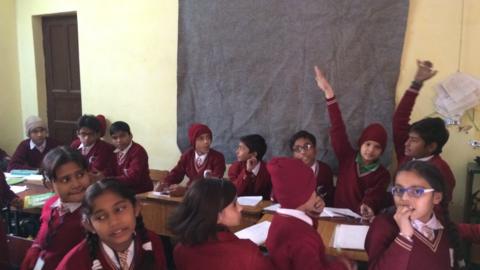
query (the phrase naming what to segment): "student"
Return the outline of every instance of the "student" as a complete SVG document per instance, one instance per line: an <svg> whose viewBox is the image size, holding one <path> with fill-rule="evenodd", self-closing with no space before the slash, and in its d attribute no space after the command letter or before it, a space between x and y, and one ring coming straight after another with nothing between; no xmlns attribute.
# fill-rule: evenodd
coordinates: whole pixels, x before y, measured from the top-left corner
<svg viewBox="0 0 480 270"><path fill-rule="evenodd" d="M113 151L115 150L114 146L100 139L101 129L101 125L98 119L92 115L82 115L77 122L77 133L78 139L72 142L71 147L74 149L78 149L87 160L88 162L88 169L96 181L103 178L107 175L111 175L115 159Z"/></svg>
<svg viewBox="0 0 480 270"><path fill-rule="evenodd" d="M386 190L390 182L390 174L386 168L381 164L379 159L386 147L387 139L387 134L383 126L377 123L371 124L364 129L358 141L359 150L355 150L351 145L349 141L345 125L343 121L339 106L332 88L318 67L315 66L317 86L324 92L331 123L330 134L332 146L339 163L338 176L336 185L334 207L348 208L359 213L365 218L370 219L382 209L387 196Z"/></svg>
<svg viewBox="0 0 480 270"><path fill-rule="evenodd" d="M441 219L433 211L435 205L447 203L443 200L444 186L441 173L432 164L422 161L411 161L402 165L397 172L392 190L396 208L395 214L384 214L378 215L370 226L366 239L365 246L369 259L369 270L385 269L392 270L402 270L433 269L437 270L448 269L458 269L459 263L463 265L458 232L455 225L451 222L447 211Z"/></svg>
<svg viewBox="0 0 480 270"><path fill-rule="evenodd" d="M328 260L325 254L325 249L321 237L317 231L315 218L310 216L317 216L323 211L324 203L322 199L315 192L316 184L315 177L311 169L298 159L286 158L274 158L268 163L267 167L272 179L273 189L276 198L281 206L273 217L266 241L266 246L271 257L276 270L332 269L351 269L352 266L348 260L341 258L337 260Z"/></svg>
<svg viewBox="0 0 480 270"><path fill-rule="evenodd" d="M10 187L6 181L5 176L3 172L0 172L0 209L2 209L7 206L10 205L21 206L22 202L22 201L10 188Z"/></svg>
<svg viewBox="0 0 480 270"><path fill-rule="evenodd" d="M87 163L79 152L63 146L51 150L45 157L42 163L42 173L44 177L44 184L51 185L56 194L46 202L42 210L41 219L41 225L35 240L24 258L21 269L41 269L45 270L54 269L69 250L81 241L84 237L84 232L81 223L81 219L80 206L87 188L91 182L87 169Z"/></svg>
<svg viewBox="0 0 480 270"><path fill-rule="evenodd" d="M293 157L302 160L306 165L312 169L316 177L317 187L317 193L320 194L326 205L326 206L333 207L334 197L333 172L329 166L325 163L316 159L317 152L316 145L316 139L314 135L305 130L301 130L294 134L290 139L289 144Z"/></svg>
<svg viewBox="0 0 480 270"><path fill-rule="evenodd" d="M449 137L449 133L442 118L424 118L410 125L410 118L415 102L423 83L433 77L438 72L432 69L433 65L428 61L421 61L417 60L417 71L413 81L409 89L407 89L396 110L393 119L393 135L398 164L400 165L410 160L417 159L427 161L437 167L442 174L446 184L445 197L447 208L452 199L452 196L456 181L454 176L448 164L441 158L440 154Z"/></svg>
<svg viewBox="0 0 480 270"><path fill-rule="evenodd" d="M57 141L48 137L48 131L46 123L40 118L36 116L29 116L25 123L25 128L28 138L29 139L24 140L19 144L8 165L8 171L19 169L35 170L39 169L43 158L49 151L59 145Z"/></svg>
<svg viewBox="0 0 480 270"><path fill-rule="evenodd" d="M116 121L110 127L110 134L113 143L116 148L114 152L116 156L116 161L114 164L114 177L128 187L133 189L134 193L141 193L153 190L153 184L150 178L149 173L148 157L147 153L143 147L132 140L133 137L128 124L122 121Z"/></svg>
<svg viewBox="0 0 480 270"><path fill-rule="evenodd" d="M165 179L165 184L169 186L170 194L182 196L186 189L178 184L183 180L185 174L189 179L188 185L200 179L209 177L222 178L226 168L223 154L211 148L210 148L212 141L212 132L207 125L196 123L191 125L188 132L189 141L192 147L183 153L175 167L170 172Z"/></svg>
<svg viewBox="0 0 480 270"><path fill-rule="evenodd" d="M11 159L11 157L2 149L0 149L0 171L3 172L7 172L8 165Z"/></svg>
<svg viewBox="0 0 480 270"><path fill-rule="evenodd" d="M238 238L227 228L240 225L242 208L237 202L235 186L230 181L221 179L206 179L195 182L188 190L184 199L170 218L169 224L170 230L179 241L174 251L174 261L178 270L221 270L225 269L234 270L254 269L258 270L273 269L270 261L264 257L257 246L249 240Z"/></svg>
<svg viewBox="0 0 480 270"><path fill-rule="evenodd" d="M267 145L264 138L257 134L252 134L241 137L236 152L237 160L229 167L228 174L229 178L236 187L238 196L263 196L263 200L269 200L271 193L271 181L265 163L262 159L267 149Z"/></svg>
<svg viewBox="0 0 480 270"><path fill-rule="evenodd" d="M82 205L83 218L82 222L87 231L87 237L69 252L61 262L56 270L80 269L78 270L102 269L106 270L127 269L133 270L166 269L166 263L160 238L152 232L145 229L140 212L141 205L136 201L135 195L132 190L114 178L102 180L91 185L87 190Z"/></svg>

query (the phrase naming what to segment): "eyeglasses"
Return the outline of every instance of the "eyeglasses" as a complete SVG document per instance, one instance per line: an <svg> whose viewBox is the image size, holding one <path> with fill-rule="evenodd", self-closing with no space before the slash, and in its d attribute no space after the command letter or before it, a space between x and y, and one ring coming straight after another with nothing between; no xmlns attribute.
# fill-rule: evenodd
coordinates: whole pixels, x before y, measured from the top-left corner
<svg viewBox="0 0 480 270"><path fill-rule="evenodd" d="M309 143L308 143L304 145L303 146L299 145L294 146L292 149L295 153L298 153L305 152L313 148L313 145Z"/></svg>
<svg viewBox="0 0 480 270"><path fill-rule="evenodd" d="M406 193L411 197L419 198L420 197L425 193L427 193L435 191L434 189L430 188L428 189L417 187L404 188L400 187L392 187L391 190L392 195L395 196L401 197Z"/></svg>

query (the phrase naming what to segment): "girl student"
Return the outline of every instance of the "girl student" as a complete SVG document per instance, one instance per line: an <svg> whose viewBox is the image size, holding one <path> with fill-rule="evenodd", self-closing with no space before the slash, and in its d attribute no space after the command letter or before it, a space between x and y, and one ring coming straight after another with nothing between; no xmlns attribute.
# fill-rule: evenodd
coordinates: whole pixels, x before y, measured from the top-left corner
<svg viewBox="0 0 480 270"><path fill-rule="evenodd" d="M316 79L318 87L324 92L331 123L330 136L334 152L339 162L338 175L334 198L334 207L348 208L359 213L366 219L370 219L383 208L388 197L387 188L390 182L390 174L386 168L380 163L380 158L386 146L387 140L387 133L382 125L376 123L372 123L363 130L358 142L358 150L354 149L349 141L345 125L343 121L340 109L333 90L329 83L318 67L315 66Z"/></svg>
<svg viewBox="0 0 480 270"><path fill-rule="evenodd" d="M52 187L56 194L51 198L47 200L42 210L41 217L41 225L35 240L26 255L20 269L39 269L46 270L55 268L68 251L81 241L84 237L84 233L81 224L81 219L80 206L87 188L90 184L91 180L87 171L87 163L83 157L79 152L67 147L62 146L52 149L45 157L42 162L41 169L44 179L44 184Z"/></svg>
<svg viewBox="0 0 480 270"><path fill-rule="evenodd" d="M116 179L112 178L107 178L93 184L87 190L82 205L82 223L87 231L86 238L69 252L61 262L57 269L61 270L65 269L96 269L129 270L139 269L143 270L154 269L162 270L167 268L161 239L152 232L145 229L140 212L140 205L136 200L134 192Z"/></svg>
<svg viewBox="0 0 480 270"><path fill-rule="evenodd" d="M369 270L376 270L384 269L393 270L434 269L438 270L449 269L462 269L464 265L457 228L446 211L442 217L435 215L434 206L447 203L444 197L445 188L441 173L433 164L423 161L410 161L399 167L391 191L393 195L397 212L378 215L373 221L370 227L366 238L365 247L369 257Z"/></svg>
<svg viewBox="0 0 480 270"><path fill-rule="evenodd" d="M236 270L254 269L258 270L273 269L270 260L262 255L258 247L252 241L238 238L227 228L240 225L242 208L237 202L236 189L232 182L222 179L205 179L194 182L187 192L184 199L169 220L170 231L174 234L179 241L173 253L176 266L178 270L219 270L223 269Z"/></svg>

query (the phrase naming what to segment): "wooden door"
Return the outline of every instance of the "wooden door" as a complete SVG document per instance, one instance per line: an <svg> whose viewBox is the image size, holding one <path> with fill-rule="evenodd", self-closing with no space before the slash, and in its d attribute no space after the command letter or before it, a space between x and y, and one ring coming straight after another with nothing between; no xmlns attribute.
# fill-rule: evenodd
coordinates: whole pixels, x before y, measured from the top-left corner
<svg viewBox="0 0 480 270"><path fill-rule="evenodd" d="M79 67L78 38L77 23L76 14L67 16L60 16L46 17L42 18L43 34L43 41L45 57L45 63L47 94L47 105L48 123L51 137L56 139L65 144L69 144L75 136L75 125L82 112L81 105L81 93Z"/></svg>

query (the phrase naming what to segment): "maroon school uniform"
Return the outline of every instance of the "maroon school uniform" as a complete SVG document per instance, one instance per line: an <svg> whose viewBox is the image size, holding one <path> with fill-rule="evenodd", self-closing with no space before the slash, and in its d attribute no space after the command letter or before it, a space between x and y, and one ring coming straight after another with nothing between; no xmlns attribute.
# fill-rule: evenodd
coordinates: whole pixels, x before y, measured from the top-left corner
<svg viewBox="0 0 480 270"><path fill-rule="evenodd" d="M325 163L321 161L317 161L318 167L317 171L315 173L317 185L317 193L322 195L324 201L327 207L333 206L334 200L334 196L335 190L333 182L333 173L330 167Z"/></svg>
<svg viewBox="0 0 480 270"><path fill-rule="evenodd" d="M381 214L376 217L370 227L365 242L365 246L369 259L369 270L412 270L427 269L444 270L451 269L450 243L445 230L435 230L435 237L432 242L415 230L414 234L411 241L399 234L399 229L394 220L392 215Z"/></svg>
<svg viewBox="0 0 480 270"><path fill-rule="evenodd" d="M321 237L314 227L297 218L290 216L275 214L272 221L265 244L276 270L280 270L329 269L347 269L345 265L339 261L328 261L325 255L325 249Z"/></svg>
<svg viewBox="0 0 480 270"><path fill-rule="evenodd" d="M457 225L458 231L461 239L474 243L480 243L480 224L467 224L463 223Z"/></svg>
<svg viewBox="0 0 480 270"><path fill-rule="evenodd" d="M271 184L270 175L267 170L265 162L261 161L259 170L257 176L252 172L247 172L246 167L246 162L244 161L240 162L236 161L229 167L228 174L229 179L231 180L236 187L238 196L262 196L264 200L269 200L270 198L272 186Z"/></svg>
<svg viewBox="0 0 480 270"><path fill-rule="evenodd" d="M184 245L180 243L176 246L173 254L176 267L179 270L244 270L248 269L265 270L274 269L268 257L264 257L257 246L249 240L237 238L234 234L228 231L217 232L217 240L211 240L201 244L192 246L188 245Z"/></svg>
<svg viewBox="0 0 480 270"><path fill-rule="evenodd" d="M88 162L88 171L93 172L100 172L106 175L111 175L112 173L115 160L115 156L113 152L116 148L114 146L102 140L98 139L90 150L87 155L84 155ZM78 139L74 140L70 146L74 149L78 149L82 142ZM78 150L81 152L81 149Z"/></svg>
<svg viewBox="0 0 480 270"><path fill-rule="evenodd" d="M398 165L400 165L408 161L412 160L412 157L405 156L405 143L409 137L410 123L410 116L420 89L416 89L412 85L405 93L397 107L393 119L393 133L396 155L397 155ZM449 203L452 199L452 195L456 182L455 178L448 164L438 155L434 155L428 162L429 162L439 169L444 178L447 189L446 195L446 199Z"/></svg>
<svg viewBox="0 0 480 270"><path fill-rule="evenodd" d="M327 100L328 109L331 123L330 136L333 149L339 162L338 177L335 191L334 202L334 207L347 208L359 213L361 204L366 204L376 213L384 206L386 191L390 181L390 173L380 164L375 170L360 174L358 163L356 161L358 151L354 150L350 143L338 104L335 97Z"/></svg>
<svg viewBox="0 0 480 270"><path fill-rule="evenodd" d="M18 169L22 169L33 170L39 169L44 156L52 149L60 145L56 140L46 137L46 145L44 151L40 152L37 148L30 149L30 139L23 140L18 146L9 163L7 171Z"/></svg>
<svg viewBox="0 0 480 270"><path fill-rule="evenodd" d="M80 207L71 213L67 213L62 216L59 215L59 207L51 208L51 207L57 200L59 196L55 195L46 202L42 210L41 219L41 226L32 246L28 251L23 261L21 268L22 270L33 269L38 258L40 255L44 259L45 264L42 270L54 269L62 259L72 248L83 240L85 236L84 229L81 224L81 212Z"/></svg>
<svg viewBox="0 0 480 270"><path fill-rule="evenodd" d="M79 270L88 270L92 269L93 262L90 256L87 241L85 239L71 250L68 253L56 269L59 270L68 270L72 269ZM148 237L151 242L152 249L155 260L153 269L162 270L166 269L166 260L165 260L163 247L159 237L152 232L147 231ZM145 254L146 252L142 246L144 245L141 240L139 235L137 232L137 237L135 238L134 255L130 270L137 269L141 270L139 267L144 259ZM101 264L103 270L118 270L106 254L102 247L98 247L96 254L96 258Z"/></svg>
<svg viewBox="0 0 480 270"><path fill-rule="evenodd" d="M226 168L225 164L225 160L223 154L213 149L209 150L206 160L203 162L202 166L198 167L195 162L195 151L192 147L182 154L176 166L171 170L165 180L168 185L176 184L180 183L183 179L185 175L189 178L188 186L197 180L203 178L205 170L210 170L213 177L219 178L223 178L224 173Z"/></svg>
<svg viewBox="0 0 480 270"><path fill-rule="evenodd" d="M114 167L114 176L117 180L121 182L130 188L136 193L141 193L153 190L153 184L149 174L148 155L144 148L140 145L132 141L132 145L123 158L119 158L119 153L116 154L116 161Z"/></svg>
<svg viewBox="0 0 480 270"><path fill-rule="evenodd" d="M0 209L11 203L12 200L16 198L17 198L17 196L10 188L5 179L3 172L0 172Z"/></svg>

